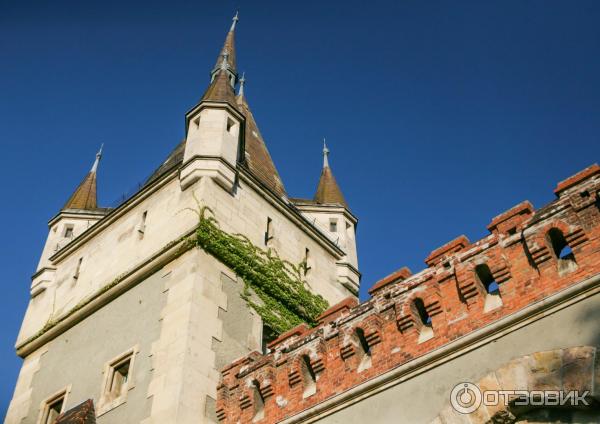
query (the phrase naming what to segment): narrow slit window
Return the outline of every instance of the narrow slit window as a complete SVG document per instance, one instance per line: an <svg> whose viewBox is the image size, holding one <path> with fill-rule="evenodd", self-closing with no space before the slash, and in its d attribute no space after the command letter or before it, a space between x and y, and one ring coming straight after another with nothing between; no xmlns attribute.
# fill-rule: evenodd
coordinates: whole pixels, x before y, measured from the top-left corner
<svg viewBox="0 0 600 424"><path fill-rule="evenodd" d="M422 299L418 298L414 302L414 306L418 314L421 325L419 330L419 334L418 343L422 343L430 339L434 336L431 316L428 313Z"/></svg>
<svg viewBox="0 0 600 424"><path fill-rule="evenodd" d="M359 358L358 372L371 367L372 362L371 353L371 349L369 344L365 336L364 330L360 328L356 328L354 335L355 339L355 343L357 347L359 354Z"/></svg>
<svg viewBox="0 0 600 424"><path fill-rule="evenodd" d="M80 274L81 267L83 259L84 258L80 257L77 264L75 273L73 278L76 279L78 279Z"/></svg>
<svg viewBox="0 0 600 424"><path fill-rule="evenodd" d="M252 384L253 388L253 401L254 411L253 422L259 421L264 418L264 399L262 394L260 390L260 386L258 381L254 380Z"/></svg>
<svg viewBox="0 0 600 424"><path fill-rule="evenodd" d="M329 222L329 231L334 233L338 231L337 219L331 219Z"/></svg>
<svg viewBox="0 0 600 424"><path fill-rule="evenodd" d="M303 263L304 273L305 277L312 268L310 265L309 260L310 262L310 249L306 248L305 249L305 253Z"/></svg>
<svg viewBox="0 0 600 424"><path fill-rule="evenodd" d="M266 230L264 236L264 243L266 247L269 243L269 241L273 239L273 226L272 219L268 216L266 226Z"/></svg>
<svg viewBox="0 0 600 424"><path fill-rule="evenodd" d="M138 231L142 236L145 232L146 228L146 221L148 212L146 211L144 211L142 215L140 224L138 230Z"/></svg>
<svg viewBox="0 0 600 424"><path fill-rule="evenodd" d="M301 362L301 368L304 384L304 388L303 397L305 398L310 396L316 393L316 375L312 366L310 359L307 355L303 355Z"/></svg>

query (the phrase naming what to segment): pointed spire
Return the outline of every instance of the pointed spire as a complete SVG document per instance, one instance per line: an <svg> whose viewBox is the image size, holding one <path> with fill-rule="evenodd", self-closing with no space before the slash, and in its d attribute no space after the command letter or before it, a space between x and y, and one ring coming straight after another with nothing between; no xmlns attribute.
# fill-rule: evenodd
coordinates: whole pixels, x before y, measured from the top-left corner
<svg viewBox="0 0 600 424"><path fill-rule="evenodd" d="M96 155L94 163L90 171L82 181L62 209L82 209L89 210L97 208L97 191L96 176L99 163L102 156L103 144Z"/></svg>
<svg viewBox="0 0 600 424"><path fill-rule="evenodd" d="M328 157L329 153L329 149L327 147L325 138L323 138L323 168L328 168L329 166Z"/></svg>
<svg viewBox="0 0 600 424"><path fill-rule="evenodd" d="M323 167L314 200L318 203L323 204L339 204L347 208L349 208L332 172L330 167L328 158L329 154L329 150L327 147L324 138L323 151Z"/></svg>
<svg viewBox="0 0 600 424"><path fill-rule="evenodd" d="M227 102L234 106L236 105L234 89L237 79L234 38L236 24L239 19L237 12L233 19L233 22L224 43L214 68L211 72L211 82L208 88L202 97L202 101L208 101Z"/></svg>
<svg viewBox="0 0 600 424"><path fill-rule="evenodd" d="M239 20L239 11L236 11L236 13L234 17L232 19L232 24L230 28L229 32L233 32L235 31L235 27L237 23Z"/></svg>
<svg viewBox="0 0 600 424"><path fill-rule="evenodd" d="M96 157L96 158L90 172L95 173L97 172L97 167L98 169L99 162L102 156L103 146L104 144L102 143L99 151L97 152Z"/></svg>
<svg viewBox="0 0 600 424"><path fill-rule="evenodd" d="M236 25L239 19L237 11L232 20L233 21L229 31L226 36L226 38L212 73L212 79L214 79L214 73L221 67L223 55L228 54L227 62L228 60L229 68L231 73L237 76L236 71L235 36L235 31Z"/></svg>

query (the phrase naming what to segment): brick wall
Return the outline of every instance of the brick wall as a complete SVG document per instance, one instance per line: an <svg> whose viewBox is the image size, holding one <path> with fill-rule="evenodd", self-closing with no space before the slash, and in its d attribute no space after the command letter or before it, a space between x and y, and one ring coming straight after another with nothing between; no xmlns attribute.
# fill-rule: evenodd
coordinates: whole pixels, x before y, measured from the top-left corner
<svg viewBox="0 0 600 424"><path fill-rule="evenodd" d="M371 299L361 304L349 299L331 308L321 316L319 326L312 329L302 325L281 336L269 345L270 351L266 356L255 352L224 368L218 392L217 414L223 423L258 422L270 423L282 420L455 340L600 272L600 166L594 165L558 184L555 190L557 200L536 211L529 202L524 202L494 218L488 227L490 235L472 244L464 235L433 251L426 260L427 268L413 276L406 267L377 282L370 290ZM557 251L566 243L572 252L560 259Z"/></svg>

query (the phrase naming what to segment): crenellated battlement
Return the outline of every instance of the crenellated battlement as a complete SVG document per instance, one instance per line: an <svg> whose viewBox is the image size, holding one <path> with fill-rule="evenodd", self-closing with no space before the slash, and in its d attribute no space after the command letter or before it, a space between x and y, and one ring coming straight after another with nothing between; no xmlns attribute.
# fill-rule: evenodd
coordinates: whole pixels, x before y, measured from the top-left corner
<svg viewBox="0 0 600 424"><path fill-rule="evenodd" d="M321 403L366 381L372 379L516 313L591 277L600 273L600 166L594 165L558 184L555 192L558 198L538 211L528 202L523 202L494 218L488 226L490 234L473 244L463 235L433 251L426 259L427 268L415 274L403 268L379 281L370 289L371 299L361 304L349 299L333 306L322 314L316 329L302 325L282 335L269 345L269 353L265 355L254 352L223 369L221 383L218 389L217 415L222 422L278 422Z"/></svg>

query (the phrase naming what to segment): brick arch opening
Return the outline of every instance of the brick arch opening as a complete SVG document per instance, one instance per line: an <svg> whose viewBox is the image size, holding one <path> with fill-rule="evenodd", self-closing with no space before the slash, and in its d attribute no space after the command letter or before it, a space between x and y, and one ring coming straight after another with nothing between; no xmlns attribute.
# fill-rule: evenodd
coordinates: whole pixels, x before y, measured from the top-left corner
<svg viewBox="0 0 600 424"><path fill-rule="evenodd" d="M590 346L580 346L550 351L538 352L515 359L486 375L475 384L483 391L501 392L512 391L526 391L539 400L527 405L518 405L514 398L507 405L503 402L493 405L484 402L474 411L464 415L456 411L449 402L430 424L457 424L461 423L480 424L498 423L507 424L551 424L596 423L600 422L600 393L594 389L596 380L600 374L600 361L596 360L598 348ZM578 401L576 406L571 401L562 405L554 400L542 402L539 401L540 396L551 392L566 394L576 392L588 403ZM487 397L483 393L482 400Z"/></svg>

